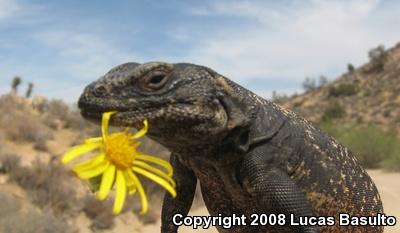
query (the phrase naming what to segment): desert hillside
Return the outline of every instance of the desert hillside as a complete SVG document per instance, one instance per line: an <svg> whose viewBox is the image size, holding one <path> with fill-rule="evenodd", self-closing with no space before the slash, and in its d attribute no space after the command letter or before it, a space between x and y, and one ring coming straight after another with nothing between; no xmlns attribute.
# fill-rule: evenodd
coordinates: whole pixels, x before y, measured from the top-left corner
<svg viewBox="0 0 400 233"><path fill-rule="evenodd" d="M316 79L306 79L303 84L305 92L299 95L278 99L278 103L320 126L326 132L353 151L364 166L368 168L382 168L389 170L400 171L400 141L399 137L400 129L400 43L393 48L386 50L381 46L371 49L368 53L370 61L358 68L349 63L347 72L331 82L323 82L316 86Z"/></svg>
<svg viewBox="0 0 400 233"><path fill-rule="evenodd" d="M366 64L358 68L354 68L350 63L348 66L348 70L341 76L334 81L319 88L310 88L311 90L282 102L282 105L297 112L304 117L317 123L320 123L326 119L333 118L337 121L348 124L350 123L357 124L374 125L381 128L393 130L400 132L400 42L396 47L386 50L381 47L377 47L369 52L370 61Z"/></svg>
<svg viewBox="0 0 400 233"><path fill-rule="evenodd" d="M163 190L153 183L142 179L151 203L148 214L144 216L139 216L140 202L137 196L129 199L121 215L117 217L112 215L113 198L109 198L105 201L101 202L95 199L95 195L90 191L88 183L79 179L71 172L69 167L61 165L60 161L61 155L73 146L82 143L85 138L100 135L99 127L84 120L77 111L59 100L48 100L39 96L32 98L25 98L13 93L6 95L0 96L0 155L0 233L48 233L133 232L139 232L144 226L158 221L163 194ZM167 160L169 154L164 148L144 137L140 148L147 153L157 155Z"/></svg>

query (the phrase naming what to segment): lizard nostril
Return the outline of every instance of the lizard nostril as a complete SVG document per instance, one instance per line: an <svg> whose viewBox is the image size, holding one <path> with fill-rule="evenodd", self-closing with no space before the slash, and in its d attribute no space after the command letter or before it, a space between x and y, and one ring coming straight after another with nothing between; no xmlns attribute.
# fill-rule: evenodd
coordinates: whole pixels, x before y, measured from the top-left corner
<svg viewBox="0 0 400 233"><path fill-rule="evenodd" d="M99 97L104 96L106 92L106 88L102 85L97 85L99 86L95 86L93 90L93 94L97 97Z"/></svg>

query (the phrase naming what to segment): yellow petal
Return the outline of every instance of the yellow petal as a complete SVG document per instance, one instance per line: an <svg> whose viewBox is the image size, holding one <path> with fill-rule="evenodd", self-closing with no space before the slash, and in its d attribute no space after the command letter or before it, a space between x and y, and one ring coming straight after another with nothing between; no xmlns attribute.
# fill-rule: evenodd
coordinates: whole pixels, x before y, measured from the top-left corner
<svg viewBox="0 0 400 233"><path fill-rule="evenodd" d="M131 195L131 196L135 194L137 190L136 186L134 185L130 186L128 186L129 195Z"/></svg>
<svg viewBox="0 0 400 233"><path fill-rule="evenodd" d="M133 172L129 169L125 169L124 172L125 179L127 184L127 186L134 185L134 182L131 175L132 173Z"/></svg>
<svg viewBox="0 0 400 233"><path fill-rule="evenodd" d="M132 178L132 174L133 174L131 170L130 169L126 169L124 172L125 180L128 187L129 193L129 195L133 195L136 191L137 190L134 182Z"/></svg>
<svg viewBox="0 0 400 233"><path fill-rule="evenodd" d="M103 140L103 138L101 137L92 137L94 138L89 138L84 141L86 143L98 142L102 142Z"/></svg>
<svg viewBox="0 0 400 233"><path fill-rule="evenodd" d="M156 175L141 168L137 167L133 167L132 169L133 171L142 175L157 183L167 190L173 197L176 197L176 192L175 190L167 181Z"/></svg>
<svg viewBox="0 0 400 233"><path fill-rule="evenodd" d="M115 172L116 168L114 165L110 165L105 171L102 176L102 178L98 194L97 195L97 199L102 200L104 200L107 196L112 187L114 180L115 176Z"/></svg>
<svg viewBox="0 0 400 233"><path fill-rule="evenodd" d="M96 167L95 167L91 169L86 170L78 172L77 173L78 176L82 179L88 179L97 176L101 174L107 169L110 164L109 161L105 160L104 159L103 163L102 163Z"/></svg>
<svg viewBox="0 0 400 233"><path fill-rule="evenodd" d="M135 160L133 163L134 166L138 166L147 170L159 176L170 183L174 188L176 187L176 183L175 182L172 178L172 177L167 175L167 174L160 170L147 164L143 162Z"/></svg>
<svg viewBox="0 0 400 233"><path fill-rule="evenodd" d="M134 139L135 139L139 138L143 136L147 133L148 129L148 121L146 120L143 121L144 127L137 132L131 137Z"/></svg>
<svg viewBox="0 0 400 233"><path fill-rule="evenodd" d="M159 165L163 167L167 170L167 174L168 176L172 176L173 172L173 169L170 163L162 159L150 155L146 155L140 154L135 157L139 160L141 160L151 162Z"/></svg>
<svg viewBox="0 0 400 233"><path fill-rule="evenodd" d="M63 163L65 164L69 162L83 154L91 151L101 146L103 144L99 142L95 143L94 142L92 143L87 143L80 145L76 146L72 148L63 155L62 162Z"/></svg>
<svg viewBox="0 0 400 233"><path fill-rule="evenodd" d="M140 181L137 176L133 173L132 174L132 178L137 188L140 199L141 199L142 207L140 214L144 214L147 213L148 209L148 202L146 194Z"/></svg>
<svg viewBox="0 0 400 233"><path fill-rule="evenodd" d="M103 160L104 162L105 157L105 153L100 153L98 154L89 160L81 163L76 164L73 169L73 170L77 172L89 169L99 165Z"/></svg>
<svg viewBox="0 0 400 233"><path fill-rule="evenodd" d="M101 127L103 139L105 139L106 136L107 138L108 132L109 121L111 116L112 115L116 113L115 111L114 111L112 112L107 112L103 113L102 118L102 122Z"/></svg>
<svg viewBox="0 0 400 233"><path fill-rule="evenodd" d="M126 196L126 183L125 181L123 172L121 170L117 170L116 185L116 197L114 203L113 210L113 214L117 215L118 214L120 213L123 207Z"/></svg>

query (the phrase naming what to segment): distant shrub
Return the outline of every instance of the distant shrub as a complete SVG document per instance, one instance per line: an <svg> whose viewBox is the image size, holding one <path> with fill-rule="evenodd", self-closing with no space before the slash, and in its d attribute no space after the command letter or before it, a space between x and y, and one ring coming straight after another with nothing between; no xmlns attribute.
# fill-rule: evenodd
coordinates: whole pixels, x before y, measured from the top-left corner
<svg viewBox="0 0 400 233"><path fill-rule="evenodd" d="M52 115L62 120L64 120L67 115L68 115L69 109L68 105L66 104L61 100L52 100L48 102L47 107L47 112Z"/></svg>
<svg viewBox="0 0 400 233"><path fill-rule="evenodd" d="M58 130L61 126L61 122L57 119L52 118L52 116L48 114L47 114L45 115L44 115L43 119L43 123L50 128L54 130Z"/></svg>
<svg viewBox="0 0 400 233"><path fill-rule="evenodd" d="M389 118L391 115L392 109L386 109L384 110L382 115L386 118Z"/></svg>
<svg viewBox="0 0 400 233"><path fill-rule="evenodd" d="M52 134L51 130L42 123L40 117L33 112L25 103L22 99L15 96L0 96L0 111L8 114L2 114L0 117L0 125L6 137L10 140L16 141L31 142L35 144L40 144L44 145L46 141L52 138Z"/></svg>
<svg viewBox="0 0 400 233"><path fill-rule="evenodd" d="M341 118L345 115L345 111L343 107L341 106L339 102L335 101L333 102L331 102L325 110L322 116L322 121L324 122L329 121L335 119Z"/></svg>
<svg viewBox="0 0 400 233"><path fill-rule="evenodd" d="M83 200L83 210L87 216L91 219L92 223L91 228L98 229L111 229L114 225L114 217L111 210L112 210L111 203L108 201L100 201L96 200L93 196L86 196Z"/></svg>
<svg viewBox="0 0 400 233"><path fill-rule="evenodd" d="M142 185L146 188L146 193L148 194L152 204L152 208L149 208L148 212L144 215L139 214L141 209L141 205L138 201L138 196L128 196L126 200L126 205L123 211L126 212L130 211L134 213L140 222L144 224L143 225L156 223L160 218L160 210L165 193L166 192L158 187L154 186L154 182L148 182ZM148 180L142 179L140 180L145 182ZM153 187L147 187L151 185Z"/></svg>
<svg viewBox="0 0 400 233"><path fill-rule="evenodd" d="M39 220L41 231L39 232L44 233L73 233L77 232L74 228L67 223L66 220L55 216L52 210L50 209L45 209Z"/></svg>
<svg viewBox="0 0 400 233"><path fill-rule="evenodd" d="M395 171L399 172L400 170L400 140L397 136L397 138L391 140L395 141L390 144L389 154L387 154L383 160L380 165L385 169L391 171Z"/></svg>
<svg viewBox="0 0 400 233"><path fill-rule="evenodd" d="M383 45L380 45L376 47L371 49L370 51L369 49L368 55L371 60L377 60L381 59L386 55L386 51Z"/></svg>
<svg viewBox="0 0 400 233"><path fill-rule="evenodd" d="M363 96L366 97L370 97L372 95L372 91L369 89L368 89L364 91Z"/></svg>
<svg viewBox="0 0 400 233"><path fill-rule="evenodd" d="M72 182L67 177L64 168L59 165L51 164L46 164L39 161L35 161L32 168L35 178L36 183L34 188L36 189L35 194L37 195L33 195L33 201L42 207L51 206L53 210L63 212L72 208L72 205L76 203L75 192L71 184L66 182Z"/></svg>
<svg viewBox="0 0 400 233"><path fill-rule="evenodd" d="M57 121L62 123L63 125L62 126L66 128L78 129L80 130L84 129L88 125L86 121L81 117L79 111L73 109L62 101L63 100L51 100L51 101L47 103L47 111L45 119L45 123L49 126L55 129L57 125Z"/></svg>
<svg viewBox="0 0 400 233"><path fill-rule="evenodd" d="M280 103L284 101L289 99L289 97L285 94L280 94L278 93L274 90L272 93L272 101L276 103Z"/></svg>
<svg viewBox="0 0 400 233"><path fill-rule="evenodd" d="M302 84L303 89L307 92L316 90L327 85L328 83L328 79L326 76L322 75L320 75L318 79L318 83L316 78L308 77L305 78Z"/></svg>
<svg viewBox="0 0 400 233"><path fill-rule="evenodd" d="M137 215L139 221L141 221L144 225L149 224L153 224L157 223L157 222L160 218L160 213L159 209L152 208L148 210L148 212L144 215ZM135 211L136 214L139 211Z"/></svg>
<svg viewBox="0 0 400 233"><path fill-rule="evenodd" d="M76 232L65 220L57 218L50 210L46 210L43 214L29 207L26 211L21 211L20 204L16 199L9 195L0 192L0 232L15 233L74 233Z"/></svg>
<svg viewBox="0 0 400 233"><path fill-rule="evenodd" d="M1 220L8 215L16 213L20 208L20 203L13 197L9 194L4 192L0 192L0 222L1 224Z"/></svg>
<svg viewBox="0 0 400 233"><path fill-rule="evenodd" d="M353 64L349 63L347 66L348 71L351 75L355 70L355 66L354 68Z"/></svg>
<svg viewBox="0 0 400 233"><path fill-rule="evenodd" d="M357 89L355 85L353 84L341 84L339 85L330 87L329 92L329 96L334 97L350 96L353 95L357 93Z"/></svg>
<svg viewBox="0 0 400 233"><path fill-rule="evenodd" d="M376 47L371 49L368 53L369 58L371 63L369 68L368 71L372 71L379 70L377 71L383 70L385 61L386 61L387 56L387 52L384 47L383 45L380 45Z"/></svg>
<svg viewBox="0 0 400 233"><path fill-rule="evenodd" d="M20 164L20 159L17 155L11 154L0 154L0 173L9 173L13 170L19 168Z"/></svg>
<svg viewBox="0 0 400 233"><path fill-rule="evenodd" d="M391 132L386 132L374 126L342 126L336 125L332 122L325 122L320 126L323 130L337 139L351 150L365 167L370 168L374 168L383 167L392 170L400 170L400 141L396 134Z"/></svg>
<svg viewBox="0 0 400 233"><path fill-rule="evenodd" d="M48 149L47 144L47 140L44 138L38 138L34 143L34 149L41 151L47 151Z"/></svg>
<svg viewBox="0 0 400 233"><path fill-rule="evenodd" d="M3 128L6 132L9 139L16 141L20 141L33 142L47 140L52 138L52 134L37 118L32 116L19 114L11 115L2 118L3 122L2 121Z"/></svg>
<svg viewBox="0 0 400 233"><path fill-rule="evenodd" d="M46 164L36 160L31 167L20 166L19 159L16 155L7 154L0 157L0 162L4 171L8 173L11 181L15 182L25 189L31 201L43 210L43 214L34 210L29 209L28 212L19 212L20 206L16 199L5 193L0 192L0 232L23 233L74 233L75 229L70 226L66 223L65 219L61 219L60 216L65 215L77 202L74 189L71 185L72 181L60 165Z"/></svg>
<svg viewBox="0 0 400 233"><path fill-rule="evenodd" d="M326 76L322 75L320 77L319 75L318 84L318 88L320 88L326 86L328 83L328 78Z"/></svg>
<svg viewBox="0 0 400 233"><path fill-rule="evenodd" d="M4 233L5 232L10 233L42 233L41 228L42 227L40 221L40 215L37 211L30 209L26 212L20 212L8 215L6 218L2 219L3 223L0 224L0 229L2 229Z"/></svg>
<svg viewBox="0 0 400 233"><path fill-rule="evenodd" d="M88 133L94 128L98 129L89 123L82 118L77 110L73 110L66 104L60 100L54 100L48 101L44 99L37 100L36 97L30 105L25 99L14 95L5 95L0 97L0 111L7 114L0 115L0 127L3 131L6 139L16 141L29 142L33 143L35 149L46 151L47 149L47 141L53 138L53 131L50 129L57 129L61 127L76 129L84 133ZM35 101L40 103L34 103Z"/></svg>
<svg viewBox="0 0 400 233"><path fill-rule="evenodd" d="M59 213L71 210L76 202L75 191L68 182L72 182L67 176L65 170L60 165L46 164L37 160L33 163L32 167L24 167L20 166L14 169L10 173L10 178L22 187L27 190L32 201L35 204L42 208L50 207L57 213Z"/></svg>
<svg viewBox="0 0 400 233"><path fill-rule="evenodd" d="M306 77L302 84L304 90L307 92L316 90L317 88L316 80L315 79L310 77Z"/></svg>
<svg viewBox="0 0 400 233"><path fill-rule="evenodd" d="M7 193L0 192L0 232L15 233L41 233L39 230L40 226L39 221L39 215L36 211L28 210L27 214L20 211L21 205L17 199Z"/></svg>

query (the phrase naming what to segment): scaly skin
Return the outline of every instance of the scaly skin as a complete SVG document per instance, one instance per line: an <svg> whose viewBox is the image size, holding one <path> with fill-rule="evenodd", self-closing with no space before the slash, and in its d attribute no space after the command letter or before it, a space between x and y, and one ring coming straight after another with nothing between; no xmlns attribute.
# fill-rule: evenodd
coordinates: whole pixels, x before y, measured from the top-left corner
<svg viewBox="0 0 400 233"><path fill-rule="evenodd" d="M308 122L294 114L256 95L206 67L185 63L173 64L154 62L145 64L127 63L114 68L103 77L86 88L79 101L79 106L84 117L98 122L105 111L118 111L111 120L112 125L140 127L143 120L148 119L150 123L148 136L167 147L172 152L171 161L174 168L178 197L173 199L167 194L163 203L161 232L168 233L177 232L178 227L173 225L171 219L176 212L187 215L192 203L197 181L200 182L204 200L211 215L216 215L220 213L224 216L258 213L294 214L296 218L300 216L337 216L340 212L360 216L370 216L384 212L377 189L368 175L349 151ZM383 232L383 227L345 227L336 225L327 227L307 226L239 226L226 229L217 226L218 232L264 232L277 233L302 232L306 233L327 232Z"/></svg>

